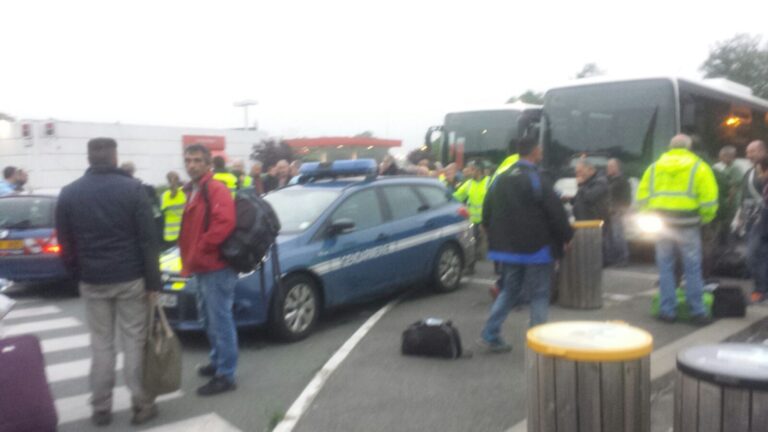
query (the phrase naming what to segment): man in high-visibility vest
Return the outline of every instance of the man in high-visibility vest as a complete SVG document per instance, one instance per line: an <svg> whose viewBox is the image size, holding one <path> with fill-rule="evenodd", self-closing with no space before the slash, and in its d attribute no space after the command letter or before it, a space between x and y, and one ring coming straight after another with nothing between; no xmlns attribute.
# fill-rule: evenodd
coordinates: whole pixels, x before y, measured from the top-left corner
<svg viewBox="0 0 768 432"><path fill-rule="evenodd" d="M480 162L475 161L468 163L469 171L471 177L463 183L453 195L456 200L466 203L473 227L473 232L475 239L475 260L468 265L467 270L467 274L473 274L475 262L485 249L485 237L483 229L481 225L483 204L490 180L485 174Z"/></svg>
<svg viewBox="0 0 768 432"><path fill-rule="evenodd" d="M186 196L181 188L182 186L178 172L170 171L166 177L169 184L169 189L162 194L161 201L161 208L164 218L164 241L167 247L174 246L178 240L184 208L186 201Z"/></svg>
<svg viewBox="0 0 768 432"><path fill-rule="evenodd" d="M245 163L241 160L237 160L231 164L231 172L237 180L237 184L236 186L237 190L238 190L250 187L253 185L252 178L245 173Z"/></svg>
<svg viewBox="0 0 768 432"><path fill-rule="evenodd" d="M711 322L702 300L703 287L701 226L710 222L715 218L718 208L718 189L715 177L709 165L691 151L692 140L688 135L679 134L672 138L668 151L646 170L638 186L637 201L642 211L655 211L663 223L656 245L656 260L659 273L660 299L659 320L670 323L676 320L675 265L676 258L675 249L680 249L684 270L686 297L691 313L692 324L705 325Z"/></svg>
<svg viewBox="0 0 768 432"><path fill-rule="evenodd" d="M234 199L237 189L238 180L236 176L232 174L227 170L226 165L224 158L220 156L213 157L214 172L213 179L217 180L223 183L228 189L231 193Z"/></svg>
<svg viewBox="0 0 768 432"><path fill-rule="evenodd" d="M518 153L513 153L506 158L498 167L492 176L491 175L490 184L492 185L498 176L502 174L511 168L514 164L518 162L520 158Z"/></svg>

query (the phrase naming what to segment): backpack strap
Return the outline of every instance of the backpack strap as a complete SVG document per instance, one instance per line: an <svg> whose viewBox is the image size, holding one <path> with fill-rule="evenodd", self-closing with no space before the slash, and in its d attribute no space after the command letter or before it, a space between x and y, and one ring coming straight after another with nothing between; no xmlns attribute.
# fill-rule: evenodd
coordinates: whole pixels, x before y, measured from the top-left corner
<svg viewBox="0 0 768 432"><path fill-rule="evenodd" d="M211 208L210 200L208 194L208 181L207 181L201 185L200 193L205 205L204 221L203 222L204 232L207 232L210 226Z"/></svg>

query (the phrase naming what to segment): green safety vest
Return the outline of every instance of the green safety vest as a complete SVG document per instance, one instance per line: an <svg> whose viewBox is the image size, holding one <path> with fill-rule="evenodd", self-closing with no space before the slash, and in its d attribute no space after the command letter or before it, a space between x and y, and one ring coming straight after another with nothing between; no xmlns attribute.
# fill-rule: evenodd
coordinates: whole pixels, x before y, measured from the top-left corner
<svg viewBox="0 0 768 432"><path fill-rule="evenodd" d="M164 232L164 240L168 242L174 242L178 240L184 208L186 203L186 195L180 188L172 199L170 190L165 191L162 195L161 200L161 211L163 212L165 221Z"/></svg>
<svg viewBox="0 0 768 432"><path fill-rule="evenodd" d="M253 180L251 176L245 175L244 174L241 187L243 188L247 188L252 186L253 184Z"/></svg>
<svg viewBox="0 0 768 432"><path fill-rule="evenodd" d="M687 149L671 149L662 155L659 159L646 170L638 186L636 199L642 210L654 210L688 212L696 212L698 217L693 216L691 222L701 222L705 224L713 220L716 215L718 207L718 186L714 175L709 165Z"/></svg>
<svg viewBox="0 0 768 432"><path fill-rule="evenodd" d="M489 184L492 185L496 179L499 175L505 172L516 163L519 161L519 154L516 153L509 156L499 165L497 169L492 176Z"/></svg>
<svg viewBox="0 0 768 432"><path fill-rule="evenodd" d="M476 223L482 223L482 214L483 202L491 179L487 176L480 180L470 179L464 182L458 190L453 194L454 198L461 202L466 202L471 222Z"/></svg>
<svg viewBox="0 0 768 432"><path fill-rule="evenodd" d="M235 197L237 189L237 185L238 181L236 176L230 173L226 172L215 172L212 178L221 182L229 189L231 193L233 198Z"/></svg>

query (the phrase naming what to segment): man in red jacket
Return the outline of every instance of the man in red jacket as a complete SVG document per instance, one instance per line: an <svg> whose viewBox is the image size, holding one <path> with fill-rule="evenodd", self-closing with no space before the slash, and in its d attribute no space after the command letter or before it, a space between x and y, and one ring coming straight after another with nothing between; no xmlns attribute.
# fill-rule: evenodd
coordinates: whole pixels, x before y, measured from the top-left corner
<svg viewBox="0 0 768 432"><path fill-rule="evenodd" d="M209 396L236 389L235 376L238 354L237 334L232 311L237 274L221 256L220 246L229 236L235 228L235 208L231 193L224 184L213 180L211 152L205 146L197 144L186 148L184 152L185 168L192 181L184 188L188 199L183 216L179 240L182 262L182 275L192 277L192 284L197 288L198 312L206 330L211 347L209 364L197 367L199 375L211 378L209 382L197 389L198 395Z"/></svg>

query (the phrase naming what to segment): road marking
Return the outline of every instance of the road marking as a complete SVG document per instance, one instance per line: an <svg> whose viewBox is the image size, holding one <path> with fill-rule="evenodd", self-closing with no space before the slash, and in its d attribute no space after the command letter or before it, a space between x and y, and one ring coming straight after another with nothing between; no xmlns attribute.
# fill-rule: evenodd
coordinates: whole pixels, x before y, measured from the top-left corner
<svg viewBox="0 0 768 432"><path fill-rule="evenodd" d="M88 359L80 360L46 366L46 373L49 383L52 383L89 376L91 364L91 358ZM116 369L117 371L121 370L123 366L123 353L117 354Z"/></svg>
<svg viewBox="0 0 768 432"><path fill-rule="evenodd" d="M205 415L196 417L172 423L146 430L143 432L243 432L214 413Z"/></svg>
<svg viewBox="0 0 768 432"><path fill-rule="evenodd" d="M45 339L41 340L42 349L44 353L49 353L85 347L90 346L90 337L88 333L71 336L57 338Z"/></svg>
<svg viewBox="0 0 768 432"><path fill-rule="evenodd" d="M4 319L6 321L17 319L60 313L61 309L55 306L44 306L42 307L37 307L22 309L15 309L6 315Z"/></svg>
<svg viewBox="0 0 768 432"><path fill-rule="evenodd" d="M4 330L5 337L23 334L32 333L75 327L80 326L82 323L76 319L68 317L66 318L40 321L29 323L13 325L5 327Z"/></svg>
<svg viewBox="0 0 768 432"><path fill-rule="evenodd" d="M653 282L657 281L659 278L658 273L649 273L638 271L618 269L605 269L604 272L607 273L613 273L620 276L632 277L647 280Z"/></svg>
<svg viewBox="0 0 768 432"><path fill-rule="evenodd" d="M342 345L315 375L310 382L288 410L283 419L273 430L273 432L291 432L294 428L303 414L310 406L324 385L332 374L346 358L356 346L382 317L387 313L401 300L402 296L396 299L391 301L372 316Z"/></svg>
<svg viewBox="0 0 768 432"><path fill-rule="evenodd" d="M746 318L738 318L720 319L709 325L672 342L653 352L650 361L651 369L650 376L651 382L667 374L675 369L678 352L685 348L698 345L717 343L746 329L763 319L768 318L768 308L758 308L752 307L747 310ZM527 420L523 420L505 432L527 432Z"/></svg>
<svg viewBox="0 0 768 432"><path fill-rule="evenodd" d="M472 277L463 277L461 282L466 282L474 284L487 285L495 285L497 280L495 279L480 278Z"/></svg>
<svg viewBox="0 0 768 432"><path fill-rule="evenodd" d="M91 416L92 410L90 403L91 393L68 397L55 400L55 406L58 413L59 421L59 425L86 419ZM121 386L114 389L113 394L113 412L124 411L131 408L131 395L129 390L125 386ZM180 391L158 397L157 401L162 402L175 399L184 395L181 391Z"/></svg>

